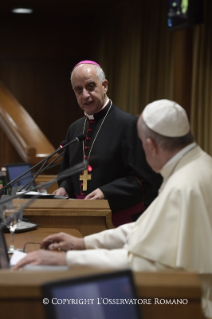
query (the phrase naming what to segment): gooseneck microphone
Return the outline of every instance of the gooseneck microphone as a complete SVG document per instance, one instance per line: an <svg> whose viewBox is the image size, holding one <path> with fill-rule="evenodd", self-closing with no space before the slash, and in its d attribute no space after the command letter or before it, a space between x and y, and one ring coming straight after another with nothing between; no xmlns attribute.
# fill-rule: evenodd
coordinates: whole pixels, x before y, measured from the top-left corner
<svg viewBox="0 0 212 319"><path fill-rule="evenodd" d="M79 141L80 141L80 142L85 140L86 136L85 134L81 133L75 138ZM65 146L65 147L69 145L71 142L66 145Z"/></svg>
<svg viewBox="0 0 212 319"><path fill-rule="evenodd" d="M30 186L34 181L39 174L44 170L45 170L45 166L48 161L49 157L47 157L42 165L36 173L28 183L22 187L19 191L22 191L23 189L28 190ZM67 141L65 140L61 142L59 147L54 153L55 155L55 152L59 152L61 149L65 149L64 148L67 143ZM52 156L54 155L50 155L50 157ZM58 157L55 158L55 159L56 160Z"/></svg>
<svg viewBox="0 0 212 319"><path fill-rule="evenodd" d="M86 135L81 133L73 140L67 143L67 141L65 140L61 142L59 147L51 154L49 155L38 163L36 164L32 167L20 175L19 176L8 183L0 190L0 195L2 195L5 189L9 186L14 183L19 179L29 172L31 171L39 165L43 163L44 163L40 169L39 170L36 177L34 178L36 178L42 169L43 172L44 168L43 167L48 160L54 155L61 150L63 150L68 146L73 143L77 142L81 142L81 141L85 140ZM33 180L29 183L31 184L31 183Z"/></svg>
<svg viewBox="0 0 212 319"><path fill-rule="evenodd" d="M40 187L48 189L50 187L56 182L64 179L82 171L88 168L88 166L90 167L90 171L94 169L99 166L99 161L98 157L93 156L79 164L75 165L71 168L65 170L54 179L48 182L42 184L33 188L32 191L33 191ZM15 218L15 216L19 216L20 212L23 212L25 208L26 208L33 202L40 197L40 193L38 193L34 195L26 202L15 212L14 213L11 218ZM8 198L2 199L0 201L0 210L4 203L8 202L16 198L20 197L20 194L12 196L5 196ZM24 191L21 195L21 196L29 192L31 191ZM27 231L29 229L27 225L26 227ZM24 223L28 224L27 222ZM23 230L23 225L22 228Z"/></svg>
<svg viewBox="0 0 212 319"><path fill-rule="evenodd" d="M47 188L47 189L52 186L55 182L58 182L63 180L69 177L81 172L86 169L90 166L90 170L92 170L98 167L99 163L99 158L95 156L91 156L89 159L85 160L82 162L73 166L73 167L67 169L61 172L57 177L52 180L34 187L33 188L32 190L23 191L21 194L17 194L13 196L9 196L9 198L1 199L0 201L0 205L1 205L11 200L19 197L32 191L34 191L41 187L42 188ZM33 197L34 200L38 198L41 195L39 194L35 195ZM23 208L24 207L20 208L23 209Z"/></svg>

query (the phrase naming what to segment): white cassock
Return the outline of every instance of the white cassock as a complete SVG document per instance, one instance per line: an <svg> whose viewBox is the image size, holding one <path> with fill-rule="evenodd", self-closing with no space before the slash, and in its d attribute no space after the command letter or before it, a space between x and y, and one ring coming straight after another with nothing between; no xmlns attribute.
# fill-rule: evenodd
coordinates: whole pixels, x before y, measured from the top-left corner
<svg viewBox="0 0 212 319"><path fill-rule="evenodd" d="M67 263L71 265L81 264L100 267L123 268L130 267L134 270L139 271L145 270L160 269L165 267L196 271L200 273L208 273L212 272L212 255L211 251L212 243L212 158L200 149L197 145L193 143L180 152L162 169L161 173L164 179L159 196L154 201L135 223L126 224L114 229L108 230L92 235L85 237L85 243L87 248L97 248L97 250L71 251L67 253Z"/></svg>
<svg viewBox="0 0 212 319"><path fill-rule="evenodd" d="M135 271L145 271L169 269L181 269L195 271L199 273L212 273L212 254L211 250L212 244L212 158L193 142L178 153L162 168L161 173L164 179L159 195L135 223L126 224L115 229L103 231L103 232L85 237L85 243L87 248L97 248L97 249L81 251L71 251L67 253L67 261L68 265L85 265L106 268L130 268Z"/></svg>

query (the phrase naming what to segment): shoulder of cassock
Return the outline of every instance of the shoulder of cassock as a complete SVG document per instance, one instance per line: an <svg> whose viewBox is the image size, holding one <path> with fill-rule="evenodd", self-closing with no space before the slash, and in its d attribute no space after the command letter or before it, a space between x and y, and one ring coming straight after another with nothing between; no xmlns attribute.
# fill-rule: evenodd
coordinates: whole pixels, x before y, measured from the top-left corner
<svg viewBox="0 0 212 319"><path fill-rule="evenodd" d="M130 252L148 259L152 261L156 261L173 268L181 268L201 272L199 273L211 272L212 268L212 255L209 249L212 245L212 158L204 152L197 146L189 152L179 161L161 193L138 220L135 224L128 241L126 248Z"/></svg>

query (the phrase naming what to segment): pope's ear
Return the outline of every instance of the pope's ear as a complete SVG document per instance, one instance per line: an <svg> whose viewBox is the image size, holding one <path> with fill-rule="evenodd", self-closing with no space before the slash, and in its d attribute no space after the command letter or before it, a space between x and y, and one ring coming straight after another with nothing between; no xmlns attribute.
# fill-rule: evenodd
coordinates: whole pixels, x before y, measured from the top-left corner
<svg viewBox="0 0 212 319"><path fill-rule="evenodd" d="M105 80L103 80L102 85L104 87L105 93L107 92L108 88L108 82L105 78Z"/></svg>
<svg viewBox="0 0 212 319"><path fill-rule="evenodd" d="M146 141L149 149L153 155L156 155L158 151L158 147L156 143L153 139L149 138L148 137Z"/></svg>

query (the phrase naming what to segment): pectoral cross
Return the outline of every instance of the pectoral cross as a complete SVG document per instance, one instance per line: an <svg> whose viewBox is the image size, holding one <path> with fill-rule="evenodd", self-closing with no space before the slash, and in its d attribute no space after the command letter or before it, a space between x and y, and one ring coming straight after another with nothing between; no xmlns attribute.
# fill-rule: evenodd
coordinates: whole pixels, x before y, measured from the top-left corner
<svg viewBox="0 0 212 319"><path fill-rule="evenodd" d="M90 181L92 177L91 173L89 176L88 171L87 169L83 171L83 175L81 175L79 176L79 180L82 180L83 182L83 191L86 191L87 189L87 182L89 179Z"/></svg>

